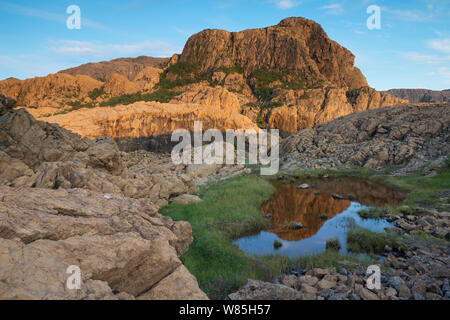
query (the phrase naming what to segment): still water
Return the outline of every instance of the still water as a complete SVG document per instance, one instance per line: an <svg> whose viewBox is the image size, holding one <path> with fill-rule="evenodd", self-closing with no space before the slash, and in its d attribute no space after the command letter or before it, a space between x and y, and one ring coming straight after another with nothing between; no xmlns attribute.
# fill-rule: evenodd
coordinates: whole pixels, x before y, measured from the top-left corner
<svg viewBox="0 0 450 320"><path fill-rule="evenodd" d="M341 252L347 252L346 243L346 235L348 230L356 226L360 226L376 232L384 232L384 228L393 226L384 219L360 219L358 211L372 207L378 207L387 205L396 206L401 204L404 198L403 194L374 183L357 179L344 178L340 179L332 179L301 181L308 184L312 187L306 190L298 189L300 183L290 184L277 184L273 199L264 205L261 214L265 216L269 215L269 219L273 225L267 230L235 240L234 244L249 254L265 255L270 254L285 255L291 257L320 253L324 251L328 239L337 237L341 243ZM305 228L296 231L291 228L293 222L300 222ZM351 198L353 200L337 200L332 195L338 195ZM275 239L284 245L280 248L275 250L274 245Z"/></svg>

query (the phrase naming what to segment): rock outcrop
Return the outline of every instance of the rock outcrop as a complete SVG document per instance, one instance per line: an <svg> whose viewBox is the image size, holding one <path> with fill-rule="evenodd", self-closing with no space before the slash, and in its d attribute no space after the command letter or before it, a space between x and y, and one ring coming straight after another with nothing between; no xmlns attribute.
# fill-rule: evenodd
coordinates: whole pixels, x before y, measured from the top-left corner
<svg viewBox="0 0 450 320"><path fill-rule="evenodd" d="M37 107L35 106L46 107L59 107L61 100L66 97L72 97L85 98L93 90L101 87L103 83L87 76L81 75L73 76L66 74L52 74L45 77L38 77L21 81L17 79L8 79L0 82L0 92L7 96L17 100L18 105L22 106Z"/></svg>
<svg viewBox="0 0 450 320"><path fill-rule="evenodd" d="M282 160L285 168L346 168L354 166L373 168L389 165L406 165L416 169L428 161L443 159L447 156L450 150L449 148L450 104L445 104L425 106L408 106L393 108L385 108L361 112L349 115L319 126L301 131L284 140L280 146Z"/></svg>
<svg viewBox="0 0 450 320"><path fill-rule="evenodd" d="M150 299L207 299L206 295L200 290L195 279L182 265L178 257L186 251L192 241L191 229L188 223L180 222L174 223L171 219L158 215L155 207L149 201L132 199L121 196L106 197L102 194L80 189L60 190L21 188L17 189L3 186L0 191L0 299ZM69 275L66 271L71 266L77 266L81 269L82 283L80 290L72 290L66 286Z"/></svg>
<svg viewBox="0 0 450 320"><path fill-rule="evenodd" d="M268 127L276 128L289 133L293 133L306 128L310 128L317 125L331 121L337 118L357 112L385 107L398 105L407 103L407 101L385 94L368 87L358 89L352 90L332 88L328 89L296 90L280 90L275 93L275 101L280 102L283 106L274 108L267 116Z"/></svg>
<svg viewBox="0 0 450 320"><path fill-rule="evenodd" d="M120 96L126 94L132 94L137 92L142 89L135 83L129 80L124 76L114 72L111 76L109 76L104 85L104 92L109 96L113 97Z"/></svg>
<svg viewBox="0 0 450 320"><path fill-rule="evenodd" d="M109 61L105 61L96 63L90 63L66 70L60 71L60 73L69 74L74 76L79 75L85 75L103 82L114 73L120 74L131 80L135 79L136 76L147 67L160 68L164 68L170 60L167 58L158 58L143 56L135 58L121 58Z"/></svg>
<svg viewBox="0 0 450 320"><path fill-rule="evenodd" d="M152 90L155 86L160 80L160 76L163 71L163 69L155 68L150 66L145 68L132 80L142 89L140 90Z"/></svg>
<svg viewBox="0 0 450 320"><path fill-rule="evenodd" d="M184 168L177 168L165 159L140 159L139 165L120 153L114 141L108 137L92 141L53 124L37 121L24 109L12 110L16 101L0 96L0 299L208 299L199 287L196 280L183 266L178 257L187 251L193 240L191 226L185 222L175 222L157 213L159 206L166 204L170 197L188 193L195 175L184 174ZM81 268L82 285L80 290L73 290L65 284L69 276L66 272L71 265Z"/></svg>
<svg viewBox="0 0 450 320"><path fill-rule="evenodd" d="M450 89L439 91L424 89L392 89L385 92L393 96L398 97L402 99L405 99L412 103L433 103L450 102Z"/></svg>
<svg viewBox="0 0 450 320"><path fill-rule="evenodd" d="M204 130L215 128L220 130L233 129L258 129L250 119L240 114L240 107L239 102L233 94L222 88L207 88L198 90L187 91L167 104L163 104L156 102L143 102L125 106L95 108L78 110L64 115L59 115L41 119L52 123L56 123L65 128L89 138L107 137L118 138L137 138L170 135L177 129L183 128L193 131L194 121L202 121Z"/></svg>
<svg viewBox="0 0 450 320"><path fill-rule="evenodd" d="M274 70L288 74L300 75L305 79L325 82L340 87L360 88L367 85L367 81L359 70L354 65L355 56L349 51L330 39L320 25L310 20L302 18L287 18L275 26L259 29L255 29L232 33L224 30L205 30L191 37L188 41L179 59L182 62L199 64L203 72L214 70L224 67L233 67L237 66L242 67L246 76L258 70Z"/></svg>

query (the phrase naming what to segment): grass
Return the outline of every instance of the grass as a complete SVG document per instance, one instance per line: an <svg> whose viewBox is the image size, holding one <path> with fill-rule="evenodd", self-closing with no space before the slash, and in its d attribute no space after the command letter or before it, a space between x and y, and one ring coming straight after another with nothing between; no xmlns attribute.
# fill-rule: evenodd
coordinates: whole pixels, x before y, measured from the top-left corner
<svg viewBox="0 0 450 320"><path fill-rule="evenodd" d="M413 214L416 208L405 205L396 207L388 206L379 208L375 208L375 207L367 209L359 210L358 215L363 219L382 219L397 216L401 214L407 214L405 215Z"/></svg>
<svg viewBox="0 0 450 320"><path fill-rule="evenodd" d="M380 254L385 252L385 247L388 246L394 250L399 251L405 250L405 246L398 236L392 233L379 233L368 230L360 227L356 227L348 231L347 236L347 247L350 252L355 253Z"/></svg>
<svg viewBox="0 0 450 320"><path fill-rule="evenodd" d="M355 269L361 266L367 266L377 264L377 260L371 256L358 254L342 254L335 250L328 250L322 253L295 258L294 259L279 255L275 256L264 256L259 258L263 262L270 267L275 274L284 274L293 269L300 269L307 270L315 268L334 268L343 267L349 270Z"/></svg>
<svg viewBox="0 0 450 320"><path fill-rule="evenodd" d="M324 220L328 220L329 216L327 215L329 214L323 213L319 215L320 219Z"/></svg>
<svg viewBox="0 0 450 320"><path fill-rule="evenodd" d="M341 245L339 239L337 238L331 238L326 241L326 250L332 250L339 251L341 249Z"/></svg>
<svg viewBox="0 0 450 320"><path fill-rule="evenodd" d="M176 96L180 94L180 92L173 91L166 89L159 89L151 93L146 93L144 94L140 92L132 94L127 94L111 98L107 101L101 103L100 106L103 107L111 106L113 107L119 105L128 105L136 102L143 101L147 102L150 101L154 101L162 103L167 103Z"/></svg>
<svg viewBox="0 0 450 320"><path fill-rule="evenodd" d="M102 87L98 88L96 88L90 92L88 94L89 98L93 100L97 100L96 99L104 94L105 94L103 85Z"/></svg>
<svg viewBox="0 0 450 320"><path fill-rule="evenodd" d="M280 241L276 240L274 242L274 248L277 249L281 248L283 245Z"/></svg>
<svg viewBox="0 0 450 320"><path fill-rule="evenodd" d="M429 173L418 169L418 171L406 176L389 176L375 177L374 181L380 182L397 190L403 191L407 193L407 196L404 204L410 206L417 206L418 201L425 199L429 200L431 204L438 204L439 202L438 192L445 191L450 189L450 173L448 159L445 166L441 168L434 168L438 174L433 177L428 177L424 176Z"/></svg>
<svg viewBox="0 0 450 320"><path fill-rule="evenodd" d="M236 289L243 285L249 278L269 280L272 273L269 266L247 255L232 244L232 240L245 234L260 230L268 226L270 222L266 220L260 212L260 206L274 193L274 187L268 182L257 176L244 176L235 178L200 191L203 202L186 205L173 204L162 209L161 213L171 217L175 220L189 221L192 225L194 241L187 253L181 258L186 267L196 276L202 289L213 299L223 298L224 290Z"/></svg>
<svg viewBox="0 0 450 320"><path fill-rule="evenodd" d="M244 72L243 68L237 65L236 65L232 67L221 67L216 70L222 72L223 72L227 75L235 73L239 74L243 74Z"/></svg>
<svg viewBox="0 0 450 320"><path fill-rule="evenodd" d="M66 114L74 111L79 110L84 108L89 109L95 108L95 105L91 103L88 103L84 104L79 101L75 101L77 102L72 102L68 104L72 107L71 108L60 111L53 114L53 116L58 115Z"/></svg>

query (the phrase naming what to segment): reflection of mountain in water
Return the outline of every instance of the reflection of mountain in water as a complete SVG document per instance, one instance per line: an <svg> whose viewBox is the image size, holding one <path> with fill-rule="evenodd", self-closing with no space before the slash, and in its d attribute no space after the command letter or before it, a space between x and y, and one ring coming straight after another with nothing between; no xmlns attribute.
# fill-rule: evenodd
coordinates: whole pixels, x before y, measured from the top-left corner
<svg viewBox="0 0 450 320"><path fill-rule="evenodd" d="M400 205L403 198L403 194L370 182L353 179L334 179L332 180L316 180L307 182L314 188L307 190L300 190L295 187L298 185L278 185L273 199L263 207L264 214L269 214L273 216L272 221L274 225L271 229L266 231L277 234L281 239L291 241L297 241L311 237L319 231L327 220L321 218L321 214L326 214L328 218L332 218L346 210L352 203L346 200L335 200L332 196L333 193L345 196L351 194L355 196L357 201L365 205L371 206ZM306 228L299 230L294 230L290 229L292 222L301 222ZM321 194L316 194L318 190Z"/></svg>
<svg viewBox="0 0 450 320"><path fill-rule="evenodd" d="M315 188L322 191L338 194L342 196L346 196L350 194L354 195L356 197L355 201L367 206L379 207L388 206L397 206L401 205L404 199L404 193L390 189L382 185L365 180L346 178L338 178L340 179L320 180L314 180L307 182Z"/></svg>

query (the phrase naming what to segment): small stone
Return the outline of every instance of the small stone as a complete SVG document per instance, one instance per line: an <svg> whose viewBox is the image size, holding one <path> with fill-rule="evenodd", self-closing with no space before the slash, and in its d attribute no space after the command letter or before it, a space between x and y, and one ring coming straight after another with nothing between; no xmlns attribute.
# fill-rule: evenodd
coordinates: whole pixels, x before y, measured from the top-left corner
<svg viewBox="0 0 450 320"><path fill-rule="evenodd" d="M386 288L385 295L388 297L392 297L397 296L397 292L394 288L390 287L387 290Z"/></svg>
<svg viewBox="0 0 450 320"><path fill-rule="evenodd" d="M302 184L298 186L297 189L304 189L302 190L310 189L310 186L307 184Z"/></svg>
<svg viewBox="0 0 450 320"><path fill-rule="evenodd" d="M359 296L356 294L353 293L349 295L348 298L350 300L357 300L357 301L361 300L360 296Z"/></svg>
<svg viewBox="0 0 450 320"><path fill-rule="evenodd" d="M410 290L406 285L407 284L401 284L399 288L399 297L401 298L410 299L412 296L412 294Z"/></svg>
<svg viewBox="0 0 450 320"><path fill-rule="evenodd" d="M301 285L301 290L303 293L312 294L316 295L318 291L317 289L305 283Z"/></svg>
<svg viewBox="0 0 450 320"><path fill-rule="evenodd" d="M414 301L415 300L424 300L424 297L418 293L417 292L413 294Z"/></svg>
<svg viewBox="0 0 450 320"><path fill-rule="evenodd" d="M315 277L319 278L320 279L324 277L325 276L330 274L330 271L326 269L324 269L316 268L312 270Z"/></svg>
<svg viewBox="0 0 450 320"><path fill-rule="evenodd" d="M318 282L318 287L323 290L327 290L335 287L336 285L336 281L332 281L324 279L323 279Z"/></svg>
<svg viewBox="0 0 450 320"><path fill-rule="evenodd" d="M310 286L316 286L319 281L318 277L306 275L299 279L299 282L302 284L306 284Z"/></svg>
<svg viewBox="0 0 450 320"><path fill-rule="evenodd" d="M302 229L305 227L299 222L293 222L291 225L291 229L296 230Z"/></svg>

